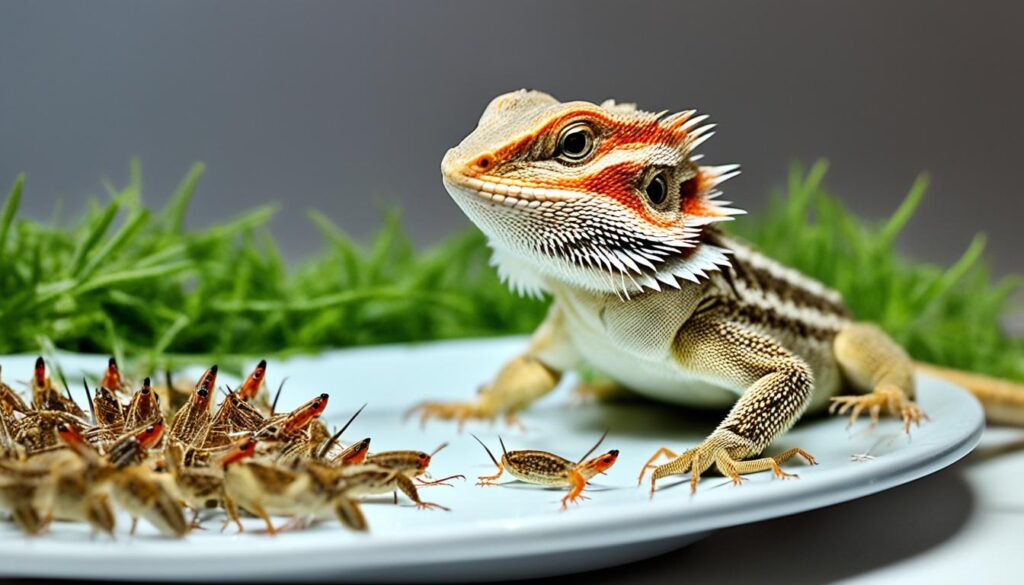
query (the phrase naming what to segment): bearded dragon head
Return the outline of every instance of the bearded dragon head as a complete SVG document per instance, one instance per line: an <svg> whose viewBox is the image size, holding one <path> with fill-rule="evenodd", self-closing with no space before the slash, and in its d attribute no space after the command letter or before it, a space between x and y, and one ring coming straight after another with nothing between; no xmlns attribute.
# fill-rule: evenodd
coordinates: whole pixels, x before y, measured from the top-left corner
<svg viewBox="0 0 1024 585"><path fill-rule="evenodd" d="M542 92L521 90L496 97L486 108L475 130L442 159L444 186L463 211L488 237L500 275L521 293L539 293L553 282L624 296L668 285L677 288L685 281L696 282L729 262L726 250L701 240L708 226L743 212L718 199L717 185L738 173L737 166L697 166L694 150L712 135L713 125L700 125L708 116L696 116L694 110L672 114L643 112L630 104L574 102L562 103Z"/></svg>

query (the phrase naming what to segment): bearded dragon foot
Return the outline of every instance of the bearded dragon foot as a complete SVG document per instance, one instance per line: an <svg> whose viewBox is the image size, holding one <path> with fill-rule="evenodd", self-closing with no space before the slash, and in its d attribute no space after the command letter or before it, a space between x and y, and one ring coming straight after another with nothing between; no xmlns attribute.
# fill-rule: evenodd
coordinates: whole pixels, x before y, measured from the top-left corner
<svg viewBox="0 0 1024 585"><path fill-rule="evenodd" d="M695 493L702 474L713 466L724 476L729 477L734 485L738 485L747 479L744 475L770 470L780 479L798 478L797 474L791 474L783 471L779 465L798 455L812 465L816 464L815 458L802 449L794 448L777 455L752 459L745 459L735 454L749 448L736 435L726 432L715 432L701 445L688 450L677 456L671 450L663 448L658 450L641 471L640 482L647 468L654 467L651 482L651 496L653 497L657 479L670 475L690 473L691 493ZM674 457L670 462L657 466L653 466L653 461L663 455Z"/></svg>
<svg viewBox="0 0 1024 585"><path fill-rule="evenodd" d="M845 415L849 413L849 426L853 425L861 414L866 410L871 418L871 427L876 426L883 410L892 416L898 417L903 421L904 431L909 434L911 423L920 426L921 420L930 420L926 413L915 402L911 401L900 387L892 384L881 384L870 394L832 397L829 412L834 414Z"/></svg>

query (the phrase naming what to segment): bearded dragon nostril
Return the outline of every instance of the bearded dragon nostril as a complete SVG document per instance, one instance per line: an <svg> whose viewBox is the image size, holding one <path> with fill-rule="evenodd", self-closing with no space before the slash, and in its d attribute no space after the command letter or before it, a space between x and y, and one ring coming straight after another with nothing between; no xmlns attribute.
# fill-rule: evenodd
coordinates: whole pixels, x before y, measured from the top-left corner
<svg viewBox="0 0 1024 585"><path fill-rule="evenodd" d="M475 160L472 165L473 169L479 171L485 171L493 167L494 161L493 157L490 155L483 155Z"/></svg>

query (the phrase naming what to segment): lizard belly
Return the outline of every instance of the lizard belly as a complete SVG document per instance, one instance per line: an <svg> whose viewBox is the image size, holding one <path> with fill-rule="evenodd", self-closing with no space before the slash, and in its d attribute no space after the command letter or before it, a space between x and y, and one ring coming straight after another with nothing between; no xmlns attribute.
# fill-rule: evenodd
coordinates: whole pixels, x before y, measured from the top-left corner
<svg viewBox="0 0 1024 585"><path fill-rule="evenodd" d="M635 392L657 400L695 407L730 407L736 400L742 389L730 388L727 383L703 376L686 368L673 355L672 344L677 332L688 316L688 311L682 308L693 303L683 291L667 291L633 299L628 305L617 299L597 299L581 295L565 296L560 304L564 311L568 333L573 345L585 362L611 379Z"/></svg>
<svg viewBox="0 0 1024 585"><path fill-rule="evenodd" d="M585 361L601 373L634 392L655 400L687 406L706 408L728 408L737 400L738 393L714 382L701 378L679 366L671 367L662 360L648 358L643 355L626 351L604 340L590 338L575 344Z"/></svg>

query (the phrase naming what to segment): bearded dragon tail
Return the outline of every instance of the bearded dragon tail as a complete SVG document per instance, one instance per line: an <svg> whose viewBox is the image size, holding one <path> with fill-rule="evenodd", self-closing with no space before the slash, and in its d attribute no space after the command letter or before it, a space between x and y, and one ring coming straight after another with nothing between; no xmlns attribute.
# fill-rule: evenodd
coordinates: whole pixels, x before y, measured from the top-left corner
<svg viewBox="0 0 1024 585"><path fill-rule="evenodd" d="M1024 426L1024 384L975 373L958 370L915 361L915 367L919 372L938 377L966 388L982 403L988 422L992 423Z"/></svg>

